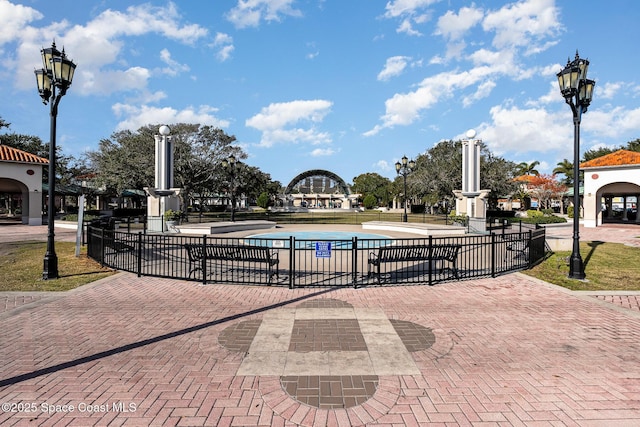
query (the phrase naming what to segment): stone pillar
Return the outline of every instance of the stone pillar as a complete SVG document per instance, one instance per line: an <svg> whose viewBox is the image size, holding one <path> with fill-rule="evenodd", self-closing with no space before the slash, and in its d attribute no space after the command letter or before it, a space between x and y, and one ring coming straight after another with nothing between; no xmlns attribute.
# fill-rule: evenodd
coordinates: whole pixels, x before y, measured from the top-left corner
<svg viewBox="0 0 640 427"><path fill-rule="evenodd" d="M30 225L42 225L42 193L37 191L28 191L28 197L24 197L24 192L23 195L23 202L22 223Z"/></svg>

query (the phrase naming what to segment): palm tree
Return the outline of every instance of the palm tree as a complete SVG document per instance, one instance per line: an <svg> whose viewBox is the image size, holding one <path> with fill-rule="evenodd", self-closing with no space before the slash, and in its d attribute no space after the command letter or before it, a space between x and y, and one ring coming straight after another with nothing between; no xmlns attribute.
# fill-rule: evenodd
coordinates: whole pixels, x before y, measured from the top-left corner
<svg viewBox="0 0 640 427"><path fill-rule="evenodd" d="M534 161L531 163L523 162L519 163L516 167L516 172L517 172L519 176L524 175L533 175L537 176L539 175L539 171L535 169L540 163L539 161Z"/></svg>
<svg viewBox="0 0 640 427"><path fill-rule="evenodd" d="M569 161L566 157L563 161L557 163L557 167L553 171L554 174L561 174L566 175L562 182L569 188L573 183L573 163Z"/></svg>

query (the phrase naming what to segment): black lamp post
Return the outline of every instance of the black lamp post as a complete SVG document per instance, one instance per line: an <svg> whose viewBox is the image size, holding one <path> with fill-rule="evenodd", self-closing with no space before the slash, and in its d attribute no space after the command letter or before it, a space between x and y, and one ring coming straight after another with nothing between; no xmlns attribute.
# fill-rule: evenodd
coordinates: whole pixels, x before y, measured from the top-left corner
<svg viewBox="0 0 640 427"><path fill-rule="evenodd" d="M58 278L58 260L55 250L54 230L55 210L55 181L56 159L56 120L59 102L71 84L76 66L72 61L67 58L63 48L62 52L57 50L54 42L50 48L42 48L41 53L44 68L35 70L38 91L45 105L49 102L51 122L50 127L48 185L48 226L47 249L44 257L43 280Z"/></svg>
<svg viewBox="0 0 640 427"><path fill-rule="evenodd" d="M235 222L235 188L236 168L238 163L236 158L231 154L228 158L222 161L222 166L228 170L230 175L230 181L231 203L231 222Z"/></svg>
<svg viewBox="0 0 640 427"><path fill-rule="evenodd" d="M574 169L573 203L574 207L573 218L573 248L570 260L569 278L581 280L585 278L584 264L580 254L579 239L580 200L579 189L580 134L580 124L582 114L587 111L591 101L595 82L586 78L589 64L588 60L580 58L577 51L575 59L568 62L564 69L557 74L560 90L567 104L569 104L573 113L574 133Z"/></svg>
<svg viewBox="0 0 640 427"><path fill-rule="evenodd" d="M406 155L402 157L401 162L399 161L395 163L395 167L398 175L400 175L403 177L404 189L404 209L403 222L408 222L407 211L407 188L406 179L408 174L411 173L415 166L415 160L409 160Z"/></svg>

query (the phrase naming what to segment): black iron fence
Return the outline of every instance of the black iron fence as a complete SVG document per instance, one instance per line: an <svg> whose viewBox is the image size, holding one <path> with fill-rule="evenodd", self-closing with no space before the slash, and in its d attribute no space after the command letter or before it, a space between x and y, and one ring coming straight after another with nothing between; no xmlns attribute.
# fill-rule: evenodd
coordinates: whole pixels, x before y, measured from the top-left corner
<svg viewBox="0 0 640 427"><path fill-rule="evenodd" d="M365 239L354 237L349 240L298 239L292 236L286 239L246 238L227 238L170 234L158 234L132 233L89 227L87 234L87 255L105 266L143 276L167 277L202 282L274 285L293 287L306 286L355 286L427 284L431 285L449 281L496 276L530 267L545 257L545 228L518 232L442 237Z"/></svg>

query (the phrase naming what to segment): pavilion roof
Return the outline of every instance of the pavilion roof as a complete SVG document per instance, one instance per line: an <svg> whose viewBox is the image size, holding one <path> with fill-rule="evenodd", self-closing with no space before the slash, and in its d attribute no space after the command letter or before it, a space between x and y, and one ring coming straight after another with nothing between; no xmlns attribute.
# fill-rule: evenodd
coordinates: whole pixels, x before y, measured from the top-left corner
<svg viewBox="0 0 640 427"><path fill-rule="evenodd" d="M608 167L634 165L640 165L640 152L621 149L610 154L587 161L580 164L580 168L593 168Z"/></svg>
<svg viewBox="0 0 640 427"><path fill-rule="evenodd" d="M0 143L0 161L23 163L48 164L48 159L40 157L31 153L12 147Z"/></svg>

